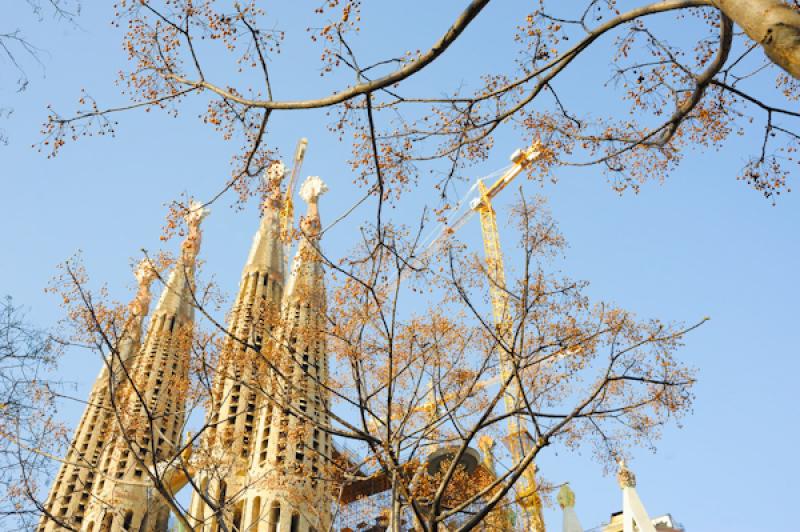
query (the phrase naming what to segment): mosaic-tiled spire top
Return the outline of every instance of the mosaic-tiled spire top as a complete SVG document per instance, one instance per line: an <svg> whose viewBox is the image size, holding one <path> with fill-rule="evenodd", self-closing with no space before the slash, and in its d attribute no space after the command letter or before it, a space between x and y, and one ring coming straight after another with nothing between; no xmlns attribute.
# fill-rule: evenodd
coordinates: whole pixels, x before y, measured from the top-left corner
<svg viewBox="0 0 800 532"><path fill-rule="evenodd" d="M320 224L320 219L318 207L319 198L329 190L327 185L317 176L309 176L300 188L299 195L308 205L306 214L301 222L301 226L305 234L315 240L319 238Z"/></svg>

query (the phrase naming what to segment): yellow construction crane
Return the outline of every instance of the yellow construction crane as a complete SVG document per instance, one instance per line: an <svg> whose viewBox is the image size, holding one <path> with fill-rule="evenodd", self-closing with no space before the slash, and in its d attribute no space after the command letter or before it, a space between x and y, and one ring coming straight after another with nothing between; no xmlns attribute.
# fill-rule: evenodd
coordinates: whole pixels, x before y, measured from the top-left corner
<svg viewBox="0 0 800 532"><path fill-rule="evenodd" d="M502 382L509 382L504 399L507 413L520 409L521 392L520 383L513 369L513 362L508 355L513 341L511 337L512 321L509 312L509 296L506 286L504 264L497 225L496 214L491 201L505 188L527 167L539 157L542 151L539 143L534 143L530 148L515 151L511 157L513 165L488 188L480 179L478 183L479 196L470 205L470 209L478 213L480 217L493 315L498 338L502 344L498 347ZM530 530L534 532L544 532L545 528L542 514L541 499L538 494L535 467L532 463L524 473L525 484L519 492L518 501L527 513L530 524ZM523 417L516 415L509 417L508 447L515 462L519 463L531 446L532 440Z"/></svg>
<svg viewBox="0 0 800 532"><path fill-rule="evenodd" d="M302 166L308 142L306 138L301 138L298 142L294 156L290 177L284 196L283 208L280 215L281 227L281 237L285 245L288 246L291 240L291 230L294 218L293 197L298 175Z"/></svg>
<svg viewBox="0 0 800 532"><path fill-rule="evenodd" d="M439 249L441 242L448 239L465 224L477 212L480 216L483 240L487 264L487 270L494 322L498 338L502 344L498 348L502 382L509 382L504 398L506 412L519 411L521 398L521 387L508 352L513 340L511 336L512 321L509 311L509 297L506 287L503 258L500 243L495 211L492 204L493 199L521 173L542 155L543 149L538 141L526 149L516 150L511 157L512 165L488 188L481 178L476 184L478 195L469 205L469 209L444 226L421 253L420 258L424 259ZM531 464L524 473L525 485L518 492L518 501L528 515L531 532L541 532L545 530L540 499L535 476L535 465ZM518 415L509 416L509 430L507 445L515 462L521 461L533 443L524 418ZM427 410L435 407L435 401L420 406L414 410ZM480 388L493 384L497 379L480 383Z"/></svg>

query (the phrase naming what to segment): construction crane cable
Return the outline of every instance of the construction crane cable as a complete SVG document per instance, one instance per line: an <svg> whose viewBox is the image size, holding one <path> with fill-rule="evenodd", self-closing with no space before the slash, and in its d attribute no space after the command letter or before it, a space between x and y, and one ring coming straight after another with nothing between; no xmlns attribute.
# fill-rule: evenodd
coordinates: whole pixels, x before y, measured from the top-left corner
<svg viewBox="0 0 800 532"><path fill-rule="evenodd" d="M428 257L439 248L439 244L445 239L451 236L470 220L476 212L471 206L472 202L477 196L476 192L478 191L479 183L485 180L490 180L507 172L514 165L509 165L492 172L475 180L469 189L460 198L448 219L440 222L429 232L428 236L421 241L420 246L421 251L417 258L422 260ZM461 212L466 206L466 211Z"/></svg>
<svg viewBox="0 0 800 532"><path fill-rule="evenodd" d="M479 182L483 180L489 180L506 172L513 165L508 165L475 180L467 191L459 199L449 218L436 224L420 242L418 247L421 251L416 257L417 261L421 261L427 258L439 247L438 245L445 237L449 237L471 219L476 212L469 207L471 200L475 197ZM351 205L322 230L321 234L325 233L345 219L360 206L377 190L378 186L372 186L370 190ZM466 205L467 209L461 213Z"/></svg>

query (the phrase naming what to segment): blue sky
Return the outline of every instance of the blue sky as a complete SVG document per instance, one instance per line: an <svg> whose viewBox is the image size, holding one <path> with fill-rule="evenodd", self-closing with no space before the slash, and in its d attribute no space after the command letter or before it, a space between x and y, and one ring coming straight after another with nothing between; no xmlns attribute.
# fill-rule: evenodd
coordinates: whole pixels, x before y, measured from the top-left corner
<svg viewBox="0 0 800 532"><path fill-rule="evenodd" d="M668 181L645 184L639 194L616 195L596 169L559 171L557 184L524 183L527 193L543 192L570 245L560 268L571 276L591 281L590 295L612 301L643 316L691 322L710 315L711 321L689 336L679 356L700 371L695 408L680 428L667 428L655 454L641 449L631 464L638 478L640 495L652 516L669 512L690 531L795 530L787 514L796 501L798 418L793 402L799 365L797 341L800 200L795 192L781 197L774 206L735 177L757 135L735 139L721 151L692 151ZM77 27L32 19L20 1L10 11L42 50L44 69L29 63L30 89L18 95L4 65L0 101L14 107L14 114L0 122L11 142L0 150L0 250L0 293L12 295L38 325L49 326L62 317L56 299L42 292L59 263L80 249L93 280L107 283L114 297L127 301L134 286L129 264L140 248L157 249L166 203L184 191L201 198L210 196L227 176L235 147L198 122L193 108L174 120L159 112L123 115L117 137L82 140L51 160L34 150L48 102L68 113L83 86L103 104L125 102L112 80L125 62L120 33L111 27L112 7L85 1ZM433 69L413 81L413 87L447 90L476 84L475 73L512 61L511 31L522 13L515 2L500 2L490 7ZM299 137L308 136L310 143L303 174L320 174L332 188L321 205L323 219L334 219L359 196L346 162L351 149L325 130L330 119L321 111L274 115L267 141L289 155ZM427 3L403 10L365 9L366 27L359 43L364 62L431 44L460 8L455 2ZM284 51L274 62L276 97L285 99L327 94L338 81L318 77L318 50L309 46L306 31L313 4L300 2L297 10L280 9L272 14L276 27L288 30ZM585 528L600 524L622 505L618 487L589 456L562 451L542 457L539 466L551 482L569 481L577 495L577 510ZM220 202L205 223L202 256L219 283L233 294L258 217L254 205L240 212ZM597 55L574 66L558 87L576 105L603 110L614 106L605 82L610 42L600 42ZM86 393L100 361L71 353L60 369L60 377L77 384L77 396ZM476 177L505 165L510 152L524 141L508 126L500 132L489 162L475 169ZM326 237L325 249L343 252L352 242L352 233L342 223ZM422 211L424 196L415 194L404 209L389 213L398 221L410 221ZM550 529L560 529L560 515L552 509L546 515ZM75 405L65 405L65 416L74 420L80 413ZM479 246L476 221L467 240Z"/></svg>

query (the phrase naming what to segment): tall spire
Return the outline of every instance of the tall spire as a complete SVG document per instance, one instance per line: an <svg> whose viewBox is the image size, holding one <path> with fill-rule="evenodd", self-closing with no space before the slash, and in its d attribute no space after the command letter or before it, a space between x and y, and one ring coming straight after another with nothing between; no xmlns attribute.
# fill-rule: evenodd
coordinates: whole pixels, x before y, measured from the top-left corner
<svg viewBox="0 0 800 532"><path fill-rule="evenodd" d="M637 530L641 532L656 532L651 520L646 511L640 499L636 490L636 478L634 474L627 466L624 460L620 458L617 479L622 490L623 494L623 513L622 517L623 523L622 532L633 532Z"/></svg>
<svg viewBox="0 0 800 532"><path fill-rule="evenodd" d="M325 290L319 245L320 231L318 199L328 188L318 177L309 177L300 189L300 195L308 204L307 212L301 223L302 236L293 263L284 301L280 343L272 357L278 370L270 372L268 399L259 411L257 439L249 470L250 479L241 515L247 516L247 521L240 522L242 530L268 527L272 530L327 530L330 524L332 503L325 480L327 461L333 452L331 435L322 428L329 426L329 395L323 384L328 381L328 365L325 333Z"/></svg>
<svg viewBox="0 0 800 532"><path fill-rule="evenodd" d="M83 413L44 507L46 511L38 527L41 532L62 529L66 525L79 529L85 512L85 504L89 497L99 457L104 448L105 436L114 422L113 418L110 392L119 379L120 363L127 364L131 357L139 348L142 324L148 312L151 299L150 286L156 275L148 259L143 259L134 271L138 286L136 295L129 305L129 316L117 349L119 357L111 357L108 364L104 362L92 388ZM109 373L109 363L112 369Z"/></svg>
<svg viewBox="0 0 800 532"><path fill-rule="evenodd" d="M300 221L301 236L287 287L287 298L300 297L317 301L324 301L324 274L320 258L319 237L320 239L321 226L318 203L320 197L328 191L327 185L317 176L309 176L300 188L299 195L307 204L307 213Z"/></svg>
<svg viewBox="0 0 800 532"><path fill-rule="evenodd" d="M199 448L194 455L197 463L204 464L194 480L204 493L194 492L189 512L197 529L209 526L220 516L207 502L213 500L227 510L223 516L229 528L241 527L244 488L248 484L247 472L257 439L255 429L257 413L264 408L264 391L267 372L265 360L270 356L278 324L286 274L284 245L281 239L281 224L280 213L283 208L280 186L285 174L285 167L279 162L270 166L264 177L267 196L262 206L262 217L243 269L236 300L230 314L226 339L221 351L212 389L212 398Z"/></svg>
<svg viewBox="0 0 800 532"><path fill-rule="evenodd" d="M91 473L94 483L81 530L166 530L169 511L164 501L156 497L149 475L159 467L162 461L173 459L178 450L185 420L185 405L191 343L193 335L194 281L196 259L201 243L200 224L209 211L193 201L185 218L189 233L182 244L180 255L171 272L149 322L146 338L139 353L130 363L130 368L119 384L112 411L116 413L113 434L98 434L96 438L108 438L109 442L97 461L98 478Z"/></svg>
<svg viewBox="0 0 800 532"><path fill-rule="evenodd" d="M154 315L159 314L174 314L181 320L193 319L193 312L194 270L202 239L200 229L201 222L211 211L198 202L192 201L185 217L188 233L182 244L180 255L167 281L154 311Z"/></svg>
<svg viewBox="0 0 800 532"><path fill-rule="evenodd" d="M286 173L285 166L280 161L269 167L264 177L267 195L262 205L262 216L260 226L253 238L253 242L245 265L243 275L255 271L268 271L273 278L280 279L282 284L285 277L285 258L284 247L281 242L281 230L280 211L282 207L282 200L280 190L280 184Z"/></svg>
<svg viewBox="0 0 800 532"><path fill-rule="evenodd" d="M581 532L584 530L575 511L575 494L570 488L568 484L564 484L560 489L557 496L557 501L563 512L563 519L562 532Z"/></svg>
<svg viewBox="0 0 800 532"><path fill-rule="evenodd" d="M119 358L122 363L126 363L131 356L137 352L140 346L143 322L149 310L152 297L150 289L152 283L158 275L150 259L144 258L137 265L134 271L134 275L137 281L137 293L129 305L130 317L126 332L120 342L119 351Z"/></svg>

